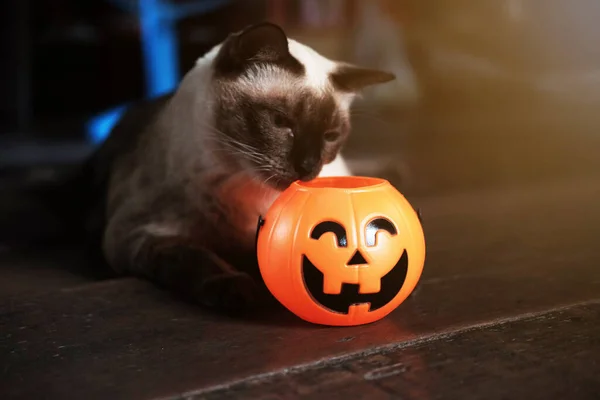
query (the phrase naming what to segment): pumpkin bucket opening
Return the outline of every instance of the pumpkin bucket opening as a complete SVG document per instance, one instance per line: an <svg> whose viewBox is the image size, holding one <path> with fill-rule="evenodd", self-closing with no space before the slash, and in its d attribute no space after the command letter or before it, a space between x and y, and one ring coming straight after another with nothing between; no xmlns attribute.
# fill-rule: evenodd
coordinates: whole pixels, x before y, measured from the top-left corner
<svg viewBox="0 0 600 400"><path fill-rule="evenodd" d="M387 182L383 179L368 177L351 176L349 177L344 176L342 177L327 177L317 178L311 181L306 182L298 181L297 184L302 187L310 188L333 189L361 189L378 186L386 183Z"/></svg>

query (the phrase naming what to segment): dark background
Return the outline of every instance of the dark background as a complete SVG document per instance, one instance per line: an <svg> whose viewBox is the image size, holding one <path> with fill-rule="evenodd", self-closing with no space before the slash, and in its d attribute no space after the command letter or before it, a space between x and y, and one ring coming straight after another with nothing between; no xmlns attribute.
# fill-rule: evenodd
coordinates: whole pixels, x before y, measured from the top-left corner
<svg viewBox="0 0 600 400"><path fill-rule="evenodd" d="M141 99L144 95L144 78L138 22L135 15L108 1L98 0L81 1L73 0L9 0L2 3L2 67L3 81L1 102L3 135L15 130L43 130L42 135L67 135L76 137L77 121L95 113L126 101ZM198 56L220 41L230 32L265 16L265 3L259 1L225 5L206 15L191 16L177 24L177 31L180 38L180 64L182 73L188 70ZM51 125L65 125L55 130L49 129Z"/></svg>
<svg viewBox="0 0 600 400"><path fill-rule="evenodd" d="M355 128L354 148L365 149L380 152L389 151L402 157L403 169L414 174L424 173L426 166L410 162L411 154L448 147L447 141L453 142L464 156L447 155L462 173L476 165L460 166L466 156L479 163L476 169L489 171L489 177L511 173L510 179L529 173L530 167L510 165L494 158L515 153L518 146L552 146L553 152L562 146L570 149L561 153L563 157L593 158L585 152L596 145L596 107L599 103L600 48L596 44L600 31L596 22L600 7L594 0L576 0L567 4L562 0L502 1L491 0L431 1L402 0L390 1L333 0L318 2L323 9L307 13L309 1L237 0L218 4L214 10L180 19L176 26L180 71L183 75L204 52L225 38L228 33L264 19L279 23L291 34L330 57L383 68L392 67L399 75L399 85L384 92L368 92L356 110L369 109L370 124L378 120L379 141ZM0 170L76 162L94 147L85 135L85 123L95 115L123 103L138 100L146 95L139 20L121 4L137 4L137 0L4 0L0 6L1 49L0 82ZM558 163L555 155L540 156L535 168L548 168L553 162L554 174L574 166ZM437 178L435 186L460 184L451 175ZM423 178L439 174L436 158L429 171ZM494 180L463 175L461 182ZM496 147L491 155L486 143L495 142L509 147ZM357 126L364 121L364 113L357 111ZM198 3L191 0L177 0L172 3ZM510 156L517 164L524 160Z"/></svg>

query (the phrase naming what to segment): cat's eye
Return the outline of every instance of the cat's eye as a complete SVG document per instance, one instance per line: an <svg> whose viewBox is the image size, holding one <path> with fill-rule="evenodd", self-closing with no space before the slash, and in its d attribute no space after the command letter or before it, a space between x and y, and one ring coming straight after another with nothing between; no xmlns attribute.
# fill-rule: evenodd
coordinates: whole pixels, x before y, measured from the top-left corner
<svg viewBox="0 0 600 400"><path fill-rule="evenodd" d="M280 113L275 113L273 116L273 124L283 132L290 138L294 138L294 133L292 127L292 123L289 118L288 118L284 115Z"/></svg>
<svg viewBox="0 0 600 400"><path fill-rule="evenodd" d="M273 122L277 127L282 128L291 128L291 122L286 116L279 113L277 113L273 115Z"/></svg>
<svg viewBox="0 0 600 400"><path fill-rule="evenodd" d="M339 139L341 135L340 132L336 131L327 131L326 133L325 131L324 137L325 141L329 142L333 142L338 140Z"/></svg>

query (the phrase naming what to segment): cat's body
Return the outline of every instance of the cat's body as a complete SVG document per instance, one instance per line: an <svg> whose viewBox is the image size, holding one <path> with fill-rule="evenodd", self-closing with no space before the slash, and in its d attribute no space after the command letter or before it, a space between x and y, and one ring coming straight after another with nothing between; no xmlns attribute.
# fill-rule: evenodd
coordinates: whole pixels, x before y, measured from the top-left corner
<svg viewBox="0 0 600 400"><path fill-rule="evenodd" d="M97 226L106 260L117 271L144 277L205 305L228 309L244 307L256 299L258 272L255 264L254 243L258 216L264 213L282 190L296 179L309 180L319 175L346 175L351 174L339 152L349 132L349 108L355 92L365 86L394 79L390 74L336 63L321 56L309 48L287 38L281 29L271 24L258 24L232 36L197 61L196 66L186 75L175 93L134 108L125 115L89 164L98 184L106 189L105 200L97 205Z"/></svg>

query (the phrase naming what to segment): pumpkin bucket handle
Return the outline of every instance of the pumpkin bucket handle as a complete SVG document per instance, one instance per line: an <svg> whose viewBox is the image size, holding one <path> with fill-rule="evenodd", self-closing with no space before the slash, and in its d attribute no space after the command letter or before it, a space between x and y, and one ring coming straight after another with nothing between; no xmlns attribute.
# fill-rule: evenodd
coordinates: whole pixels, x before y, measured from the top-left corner
<svg viewBox="0 0 600 400"><path fill-rule="evenodd" d="M263 215L259 215L258 218L256 231L255 240L255 251L257 251L258 241L259 234L262 226L264 225L265 221L262 216Z"/></svg>

